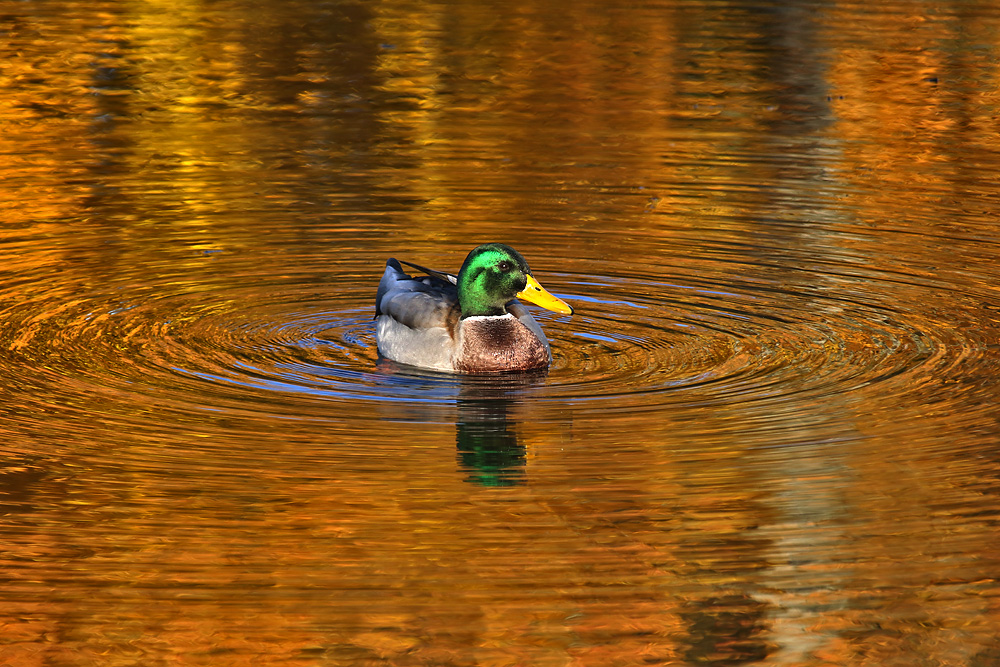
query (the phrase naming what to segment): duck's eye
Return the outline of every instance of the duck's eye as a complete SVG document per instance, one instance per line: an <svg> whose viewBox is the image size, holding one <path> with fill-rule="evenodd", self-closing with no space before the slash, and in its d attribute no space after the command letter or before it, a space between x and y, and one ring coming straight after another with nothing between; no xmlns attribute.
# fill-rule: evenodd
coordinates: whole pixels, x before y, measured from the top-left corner
<svg viewBox="0 0 1000 667"><path fill-rule="evenodd" d="M505 261L500 261L497 265L498 270L502 272L509 272L512 268L511 262L504 260Z"/></svg>

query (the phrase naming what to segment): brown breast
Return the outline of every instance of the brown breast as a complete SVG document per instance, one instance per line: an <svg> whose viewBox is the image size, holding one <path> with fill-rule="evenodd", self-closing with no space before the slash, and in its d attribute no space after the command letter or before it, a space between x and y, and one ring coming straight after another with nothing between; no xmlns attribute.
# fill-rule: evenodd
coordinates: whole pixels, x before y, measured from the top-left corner
<svg viewBox="0 0 1000 667"><path fill-rule="evenodd" d="M468 373L478 373L526 370L547 367L549 363L549 356L546 347L529 329L512 316L499 318L469 318L462 321L460 354L456 362L456 370Z"/></svg>

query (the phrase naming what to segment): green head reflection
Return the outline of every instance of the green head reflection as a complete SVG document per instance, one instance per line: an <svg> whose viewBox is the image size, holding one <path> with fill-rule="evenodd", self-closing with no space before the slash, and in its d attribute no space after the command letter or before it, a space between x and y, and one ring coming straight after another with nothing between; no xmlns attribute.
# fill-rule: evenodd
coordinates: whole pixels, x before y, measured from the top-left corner
<svg viewBox="0 0 1000 667"><path fill-rule="evenodd" d="M526 448L518 439L516 410L525 390L543 381L547 373L544 369L533 372L464 378L457 404L456 437L458 467L467 474L466 481L486 487L516 486L526 480Z"/></svg>

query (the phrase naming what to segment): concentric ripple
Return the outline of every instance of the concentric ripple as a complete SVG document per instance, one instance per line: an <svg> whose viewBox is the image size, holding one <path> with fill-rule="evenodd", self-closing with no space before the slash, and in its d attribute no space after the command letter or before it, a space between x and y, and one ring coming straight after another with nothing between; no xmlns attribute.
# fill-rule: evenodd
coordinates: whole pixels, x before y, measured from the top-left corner
<svg viewBox="0 0 1000 667"><path fill-rule="evenodd" d="M920 372L921 366L956 349L967 354L977 343L953 331L930 330L905 319L905 314L867 304L845 302L813 295L808 298L789 290L756 290L748 284L739 291L625 280L578 286L603 294L602 300L577 294L576 299L594 302L593 309L581 307L568 338L557 342L557 370L584 369L583 373L554 373L558 395L579 400L633 397L634 405L641 407L679 400L740 401L766 400L794 394L816 396L842 393L903 374Z"/></svg>
<svg viewBox="0 0 1000 667"><path fill-rule="evenodd" d="M828 291L747 281L725 284L710 279L657 281L566 273L547 276L549 285L577 307L572 318L536 311L553 344L554 364L547 374L516 385L517 392L540 405L588 412L654 410L666 405L771 405L791 401L819 401L852 393L855 399L916 391L929 382L946 382L969 362L981 367L992 343L971 327L945 325L932 319L933 304L904 309L879 305L880 284L869 279ZM511 384L511 376L460 377L403 367L378 360L369 301L342 303L304 277L271 286L191 285L133 293L67 299L41 292L37 300L4 309L3 345L8 351L8 374L36 403L21 406L26 414L52 404L63 410L126 412L123 406L150 405L180 414L196 412L280 415L287 419L332 418L383 403L400 402L423 407L425 420L449 419L431 406L450 406L463 390ZM366 296L369 284L339 288L338 293Z"/></svg>

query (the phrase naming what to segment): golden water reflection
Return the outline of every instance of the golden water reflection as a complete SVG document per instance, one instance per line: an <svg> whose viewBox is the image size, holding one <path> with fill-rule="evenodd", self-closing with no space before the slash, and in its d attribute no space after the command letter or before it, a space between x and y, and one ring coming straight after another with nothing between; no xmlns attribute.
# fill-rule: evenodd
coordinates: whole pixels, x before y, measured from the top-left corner
<svg viewBox="0 0 1000 667"><path fill-rule="evenodd" d="M0 614L0 662L15 665L284 664L391 665L988 665L997 663L997 421L994 415L999 317L996 221L998 12L986 3L824 4L792 9L733 2L702 4L512 3L499 10L475 4L226 2L208 5L168 2L21 3L2 16L0 131L0 397L0 497L5 605ZM541 315L556 358L547 374L490 380L448 378L379 362L370 321L374 286L388 255L454 270L470 246L496 238L522 249L545 284L578 307L574 318Z"/></svg>

